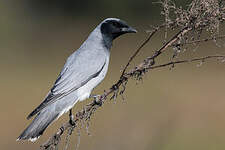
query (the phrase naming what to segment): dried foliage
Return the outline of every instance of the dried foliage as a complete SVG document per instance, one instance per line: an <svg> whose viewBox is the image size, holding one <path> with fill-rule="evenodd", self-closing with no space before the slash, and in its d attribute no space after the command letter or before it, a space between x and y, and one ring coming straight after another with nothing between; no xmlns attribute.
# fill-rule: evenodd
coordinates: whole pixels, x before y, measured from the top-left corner
<svg viewBox="0 0 225 150"><path fill-rule="evenodd" d="M187 50L191 44L195 46L200 43L210 41L215 41L215 43L220 39L224 39L225 35L220 35L220 26L224 23L225 19L225 4L224 0L194 0L188 5L186 9L179 7L171 0L166 0L158 2L162 7L162 14L165 19L163 24L153 28L150 32L147 38L139 47L131 57L123 70L119 80L101 95L93 100L90 104L86 105L83 109L77 112L74 118L62 125L60 129L42 145L41 144L41 149L58 149L58 146L61 140L61 135L67 131L66 142L64 150L66 150L68 146L68 140L70 136L76 128L79 134L80 128L85 124L88 130L89 122L94 113L98 108L103 106L108 97L115 100L119 95L123 95L125 91L129 79L141 80L144 74L154 69L166 67L173 67L177 64L193 62L197 61L201 63L210 59L217 59L218 61L225 62L225 55L217 55L207 56L199 58L192 58L184 60L174 60L175 58L178 59L178 54L182 51ZM146 44L149 43L152 38L158 31L164 29L165 35L162 46L154 52L152 56L148 57L141 63L137 65L133 69L127 70L133 60ZM173 49L172 61L162 64L157 64L157 60L163 53L172 47ZM177 33L170 37L168 41L168 32L171 30L177 31ZM209 38L202 38L203 33L208 35ZM189 49L191 53L193 49Z"/></svg>

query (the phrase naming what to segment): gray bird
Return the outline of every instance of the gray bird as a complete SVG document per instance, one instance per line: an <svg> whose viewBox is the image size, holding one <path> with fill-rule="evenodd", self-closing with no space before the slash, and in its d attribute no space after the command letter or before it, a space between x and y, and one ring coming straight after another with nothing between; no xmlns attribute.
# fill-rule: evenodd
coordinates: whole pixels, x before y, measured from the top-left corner
<svg viewBox="0 0 225 150"><path fill-rule="evenodd" d="M36 116L31 123L22 133L17 140L27 140L34 141L40 137L48 126L55 120L59 118L63 114L70 110L70 115L73 106L79 101L82 101L90 97L92 91L104 78L107 72L109 63L110 53L110 48L111 50L113 40L122 35L126 33L135 33L137 32L134 28L130 27L123 21L119 19L115 18L108 18L103 21L94 29L87 39L81 46L79 49L69 56L63 68L53 86L42 103L28 115L27 119L29 119L35 115Z"/></svg>

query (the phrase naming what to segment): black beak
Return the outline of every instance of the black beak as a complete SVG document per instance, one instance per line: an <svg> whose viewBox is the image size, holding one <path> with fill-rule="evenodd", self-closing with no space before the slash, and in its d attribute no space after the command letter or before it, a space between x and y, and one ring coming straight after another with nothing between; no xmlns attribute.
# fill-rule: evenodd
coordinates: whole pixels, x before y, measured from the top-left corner
<svg viewBox="0 0 225 150"><path fill-rule="evenodd" d="M131 27L126 27L128 28L122 28L122 32L127 33L137 33L137 30Z"/></svg>

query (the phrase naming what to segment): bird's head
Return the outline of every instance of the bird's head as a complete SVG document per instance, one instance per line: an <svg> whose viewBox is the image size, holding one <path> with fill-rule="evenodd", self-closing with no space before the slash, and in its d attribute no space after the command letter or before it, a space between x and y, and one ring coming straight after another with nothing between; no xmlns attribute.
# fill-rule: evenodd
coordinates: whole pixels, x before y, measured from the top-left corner
<svg viewBox="0 0 225 150"><path fill-rule="evenodd" d="M128 33L136 33L137 31L133 28L127 25L128 24L124 21L116 18L110 18L106 19L102 22L100 27L101 31L102 34L108 38L112 39L113 40L121 35Z"/></svg>

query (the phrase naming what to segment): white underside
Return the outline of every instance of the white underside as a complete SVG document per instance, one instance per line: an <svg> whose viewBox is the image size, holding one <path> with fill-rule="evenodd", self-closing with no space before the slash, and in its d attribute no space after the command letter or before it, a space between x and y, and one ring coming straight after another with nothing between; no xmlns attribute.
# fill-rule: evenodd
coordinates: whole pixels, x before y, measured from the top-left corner
<svg viewBox="0 0 225 150"><path fill-rule="evenodd" d="M34 142L38 139L39 139L40 136L37 137L28 139L29 141Z"/></svg>
<svg viewBox="0 0 225 150"><path fill-rule="evenodd" d="M100 74L96 77L92 79L84 85L75 91L74 92L73 94L71 92L71 96L72 95L75 94L77 98L77 100L74 100L73 103L64 108L59 115L56 120L65 113L69 111L70 109L74 107L74 106L78 101L82 101L90 97L92 90L105 78L108 68L109 61L109 57L107 58L106 59L106 63Z"/></svg>

